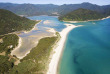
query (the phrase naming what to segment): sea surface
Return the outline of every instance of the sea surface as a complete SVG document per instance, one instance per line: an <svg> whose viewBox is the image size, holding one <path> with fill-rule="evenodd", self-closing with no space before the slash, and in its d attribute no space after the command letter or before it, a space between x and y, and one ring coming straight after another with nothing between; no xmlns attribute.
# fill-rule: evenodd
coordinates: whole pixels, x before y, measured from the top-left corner
<svg viewBox="0 0 110 74"><path fill-rule="evenodd" d="M109 19L101 20L99 21L78 23L74 23L72 24L79 25L83 25L82 27L78 27L74 29L68 34L67 41L66 40L64 51L63 51L61 59L59 64L58 73L61 74L110 74L110 17Z"/></svg>

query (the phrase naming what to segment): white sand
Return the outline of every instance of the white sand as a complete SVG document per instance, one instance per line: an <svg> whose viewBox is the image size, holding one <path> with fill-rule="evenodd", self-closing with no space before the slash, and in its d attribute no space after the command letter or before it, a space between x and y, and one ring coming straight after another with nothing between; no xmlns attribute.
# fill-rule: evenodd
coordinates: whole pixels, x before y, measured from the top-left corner
<svg viewBox="0 0 110 74"><path fill-rule="evenodd" d="M11 55L14 55L14 52L21 47L22 43L22 39L23 38L19 37L18 46L14 48L11 52Z"/></svg>
<svg viewBox="0 0 110 74"><path fill-rule="evenodd" d="M53 33L53 36L57 36L56 33L57 32L54 28L50 28L46 27L48 29L47 32Z"/></svg>
<svg viewBox="0 0 110 74"><path fill-rule="evenodd" d="M74 23L78 23L82 21L65 21L63 22ZM84 21L83 20L83 22L84 22Z"/></svg>
<svg viewBox="0 0 110 74"><path fill-rule="evenodd" d="M65 42L67 36L70 31L74 28L79 27L71 24L64 24L68 27L66 28L62 31L60 33L61 38L57 44L57 46L54 50L55 53L54 53L50 62L49 67L47 74L57 74L57 71L58 63L60 59L61 53L62 53Z"/></svg>
<svg viewBox="0 0 110 74"><path fill-rule="evenodd" d="M107 17L100 20L102 20L110 18L110 16Z"/></svg>
<svg viewBox="0 0 110 74"><path fill-rule="evenodd" d="M50 22L51 21L47 20L42 23L44 24L49 24Z"/></svg>
<svg viewBox="0 0 110 74"><path fill-rule="evenodd" d="M55 33L57 32L53 29L55 28L49 28L49 30L47 31L54 33Z"/></svg>

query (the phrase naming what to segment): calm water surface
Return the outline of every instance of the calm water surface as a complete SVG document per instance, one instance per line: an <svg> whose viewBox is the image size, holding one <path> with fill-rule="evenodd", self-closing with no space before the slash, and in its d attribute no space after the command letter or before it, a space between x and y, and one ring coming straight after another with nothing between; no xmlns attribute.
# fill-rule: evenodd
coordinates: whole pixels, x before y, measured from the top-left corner
<svg viewBox="0 0 110 74"><path fill-rule="evenodd" d="M59 74L110 74L110 19L106 19L104 20L92 22L89 22L77 23L74 25L84 25L83 27L79 27L72 30L69 34L66 42L64 51L63 52L62 58L59 65Z"/></svg>

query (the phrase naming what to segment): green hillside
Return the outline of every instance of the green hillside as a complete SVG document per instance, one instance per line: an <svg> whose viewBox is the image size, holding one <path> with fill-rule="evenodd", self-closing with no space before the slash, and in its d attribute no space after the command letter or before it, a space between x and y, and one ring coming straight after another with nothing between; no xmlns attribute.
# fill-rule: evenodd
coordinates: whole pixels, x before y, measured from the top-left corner
<svg viewBox="0 0 110 74"><path fill-rule="evenodd" d="M59 20L68 21L81 21L94 20L100 19L104 17L103 15L95 11L89 10L88 9L84 9L80 8L81 9L78 9L65 15L59 17Z"/></svg>
<svg viewBox="0 0 110 74"><path fill-rule="evenodd" d="M0 35L5 34L12 32L24 30L29 30L38 22L30 20L24 17L17 16L17 15L7 10L1 9L0 10Z"/></svg>

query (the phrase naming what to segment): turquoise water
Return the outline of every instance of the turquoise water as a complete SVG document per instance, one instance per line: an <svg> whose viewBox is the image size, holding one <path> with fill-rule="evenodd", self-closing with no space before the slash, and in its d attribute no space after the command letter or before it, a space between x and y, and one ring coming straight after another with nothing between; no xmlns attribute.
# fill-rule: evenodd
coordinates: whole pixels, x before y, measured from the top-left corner
<svg viewBox="0 0 110 74"><path fill-rule="evenodd" d="M57 31L59 32L63 30L61 29L63 29L67 26L63 25L66 23L59 21L57 16L34 16L32 17L28 17L29 19L36 20L42 20L42 21L37 27L40 29L42 29L42 27L48 27L53 28ZM49 23L45 24L44 25L44 21L47 21L48 19ZM41 25L40 26L40 24L41 24Z"/></svg>
<svg viewBox="0 0 110 74"><path fill-rule="evenodd" d="M63 30L66 26L65 27L64 22L60 22L57 18L59 17L56 16L33 16L29 17L26 17L32 20L42 20L42 22L40 22L37 26L36 24L36 28L38 28L38 30L34 30L27 34L23 33L20 35L18 36L22 37L26 37L29 36L43 33L47 33L46 30L47 30L46 27L49 28L53 28L57 31L59 32ZM44 22L48 20L50 22L46 24Z"/></svg>
<svg viewBox="0 0 110 74"><path fill-rule="evenodd" d="M92 22L91 22L75 23L77 24L73 23L76 25L84 25L84 26L73 29L69 34L66 42L64 50L62 56L62 58L59 65L59 74L110 74L110 19L106 19L104 20Z"/></svg>

